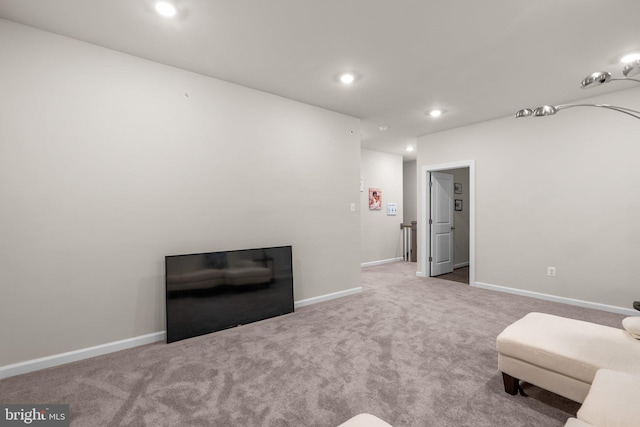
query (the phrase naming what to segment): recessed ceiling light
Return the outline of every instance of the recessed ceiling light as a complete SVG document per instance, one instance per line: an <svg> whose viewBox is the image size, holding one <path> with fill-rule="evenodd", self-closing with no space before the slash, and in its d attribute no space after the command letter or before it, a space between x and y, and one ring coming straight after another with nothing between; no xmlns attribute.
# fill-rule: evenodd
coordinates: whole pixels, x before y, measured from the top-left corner
<svg viewBox="0 0 640 427"><path fill-rule="evenodd" d="M353 73L344 73L340 75L339 79L341 83L345 85L349 85L353 83L355 81L356 77Z"/></svg>
<svg viewBox="0 0 640 427"><path fill-rule="evenodd" d="M632 54L625 55L625 56L621 58L621 62L626 64L640 59L640 53L630 53Z"/></svg>
<svg viewBox="0 0 640 427"><path fill-rule="evenodd" d="M165 17L172 17L176 15L177 11L176 6L173 4L167 1L159 1L155 3L155 8L157 12L161 15Z"/></svg>
<svg viewBox="0 0 640 427"><path fill-rule="evenodd" d="M362 75L355 71L344 71L333 75L334 81L344 86L350 86L354 84L362 78Z"/></svg>
<svg viewBox="0 0 640 427"><path fill-rule="evenodd" d="M430 116L435 118L441 116L443 111L438 109L434 109L429 112L429 114Z"/></svg>
<svg viewBox="0 0 640 427"><path fill-rule="evenodd" d="M412 146L408 146L406 149L406 151L411 152L415 151L414 150L414 147Z"/></svg>
<svg viewBox="0 0 640 427"><path fill-rule="evenodd" d="M383 131L388 131L390 127L391 126L385 125L381 125L380 127L379 125L379 130L385 132Z"/></svg>

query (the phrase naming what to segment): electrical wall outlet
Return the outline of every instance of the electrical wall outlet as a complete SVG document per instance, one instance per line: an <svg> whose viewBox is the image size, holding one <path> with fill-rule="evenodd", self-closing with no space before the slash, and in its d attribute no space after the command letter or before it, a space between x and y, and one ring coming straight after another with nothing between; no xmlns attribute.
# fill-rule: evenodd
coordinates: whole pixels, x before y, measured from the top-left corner
<svg viewBox="0 0 640 427"><path fill-rule="evenodd" d="M547 275L552 277L556 276L556 268L554 267L549 266L547 269Z"/></svg>

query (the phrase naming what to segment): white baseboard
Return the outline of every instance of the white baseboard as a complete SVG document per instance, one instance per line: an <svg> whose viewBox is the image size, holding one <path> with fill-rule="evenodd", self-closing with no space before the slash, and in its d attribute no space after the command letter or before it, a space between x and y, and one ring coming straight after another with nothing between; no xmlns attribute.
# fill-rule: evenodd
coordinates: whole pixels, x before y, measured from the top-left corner
<svg viewBox="0 0 640 427"><path fill-rule="evenodd" d="M418 271L416 273L417 278L418 277L425 278L427 277L426 273Z"/></svg>
<svg viewBox="0 0 640 427"><path fill-rule="evenodd" d="M127 349L166 340L166 331L162 331L150 334L82 349L17 363L0 367L0 379L6 378L39 370L57 366ZM359 293L363 291L362 287L355 288L298 301L294 302L294 307L297 308L314 304L342 297Z"/></svg>
<svg viewBox="0 0 640 427"><path fill-rule="evenodd" d="M367 267L379 265L396 262L400 261L404 261L402 257L399 257L395 258L369 262L361 263L361 267Z"/></svg>
<svg viewBox="0 0 640 427"><path fill-rule="evenodd" d="M484 289L491 290L529 297L576 306L604 311L631 316L637 316L638 312L636 310L615 306L564 297L507 287L479 282L475 282L472 286Z"/></svg>
<svg viewBox="0 0 640 427"><path fill-rule="evenodd" d="M350 289L329 294L327 294L298 301L294 302L294 307L298 308L331 300L363 292L363 288L360 287Z"/></svg>
<svg viewBox="0 0 640 427"><path fill-rule="evenodd" d="M166 331L154 333L69 352L59 354L0 367L0 379L61 365L110 353L166 340ZM631 309L569 298L523 290L479 282L475 282L472 286L484 289L508 293L556 302L631 316L637 315L637 311ZM361 286L346 290L301 300L294 303L294 307L298 308L339 298L364 292ZM416 272L417 277L427 277L423 272ZM378 263L395 262L396 259Z"/></svg>
<svg viewBox="0 0 640 427"><path fill-rule="evenodd" d="M109 343L87 348L17 363L0 367L0 379L57 366L64 364L94 357L122 350L152 343L162 341L166 339L166 331L159 332Z"/></svg>

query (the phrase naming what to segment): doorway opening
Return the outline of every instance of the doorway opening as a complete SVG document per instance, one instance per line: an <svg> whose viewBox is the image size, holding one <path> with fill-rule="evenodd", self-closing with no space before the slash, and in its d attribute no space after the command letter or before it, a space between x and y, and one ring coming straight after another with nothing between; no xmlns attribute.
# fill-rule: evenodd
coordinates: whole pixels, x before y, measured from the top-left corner
<svg viewBox="0 0 640 427"><path fill-rule="evenodd" d="M471 160L452 163L423 166L421 172L422 179L421 187L422 211L420 219L421 256L418 276L433 277L475 285L475 162Z"/></svg>

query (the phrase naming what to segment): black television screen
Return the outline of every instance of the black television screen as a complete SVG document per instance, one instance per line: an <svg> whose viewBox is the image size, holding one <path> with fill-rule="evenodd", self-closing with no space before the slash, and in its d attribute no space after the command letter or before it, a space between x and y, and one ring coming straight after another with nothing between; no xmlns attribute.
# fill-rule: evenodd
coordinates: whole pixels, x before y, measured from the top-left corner
<svg viewBox="0 0 640 427"><path fill-rule="evenodd" d="M292 246L284 246L256 249L236 250L195 254L165 256L166 284L166 322L168 343L225 329L293 312L294 308L292 262Z"/></svg>

